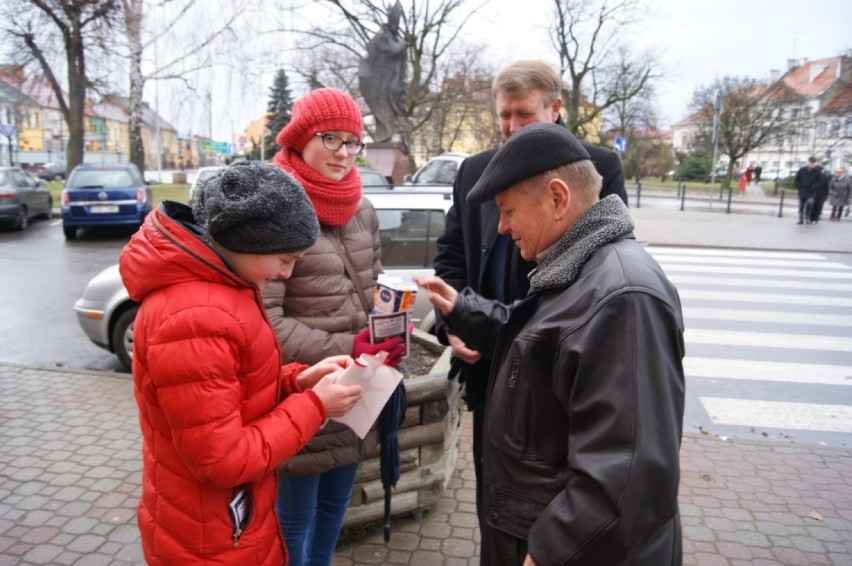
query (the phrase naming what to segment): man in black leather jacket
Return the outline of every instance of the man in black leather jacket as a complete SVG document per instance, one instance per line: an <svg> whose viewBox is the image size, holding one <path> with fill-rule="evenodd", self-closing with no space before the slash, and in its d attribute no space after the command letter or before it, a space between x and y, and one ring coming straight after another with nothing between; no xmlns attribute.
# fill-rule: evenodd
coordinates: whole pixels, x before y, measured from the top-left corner
<svg viewBox="0 0 852 566"><path fill-rule="evenodd" d="M467 285L486 297L509 303L526 296L529 285L527 275L535 264L524 260L508 238L497 233L498 212L493 202L471 207L465 198L497 150L493 149L473 156L463 162L455 179L453 191L453 205L448 212L444 233L438 238L438 252L434 264L436 274L459 291ZM492 90L503 138L507 139L522 127L539 122L561 122L559 115L561 108L561 79L553 67L543 61L523 60L511 64L500 71L493 81ZM473 413L473 452L476 480L476 510L482 524L481 505L481 444L485 386L490 368L490 351L474 352L444 330L441 318L437 312L437 336L442 343L453 346L454 359L452 376L458 374L465 387L465 397L468 407ZM627 203L620 161L615 152L583 143L603 181L599 197L615 194Z"/></svg>
<svg viewBox="0 0 852 566"><path fill-rule="evenodd" d="M541 122L521 129L499 149L466 199L473 205L494 201L499 211L498 232L509 235L525 260L536 262L527 296L511 305L484 298L467 287L460 293L437 277L415 278L444 317L447 330L480 352L493 348L493 365L487 386L483 444L484 493L481 564L489 566L546 566L585 565L676 566L682 563L681 528L678 507L679 453L684 405L683 320L678 294L654 259L635 241L632 218L623 201L612 195L599 200L600 179L582 145L561 126Z"/></svg>

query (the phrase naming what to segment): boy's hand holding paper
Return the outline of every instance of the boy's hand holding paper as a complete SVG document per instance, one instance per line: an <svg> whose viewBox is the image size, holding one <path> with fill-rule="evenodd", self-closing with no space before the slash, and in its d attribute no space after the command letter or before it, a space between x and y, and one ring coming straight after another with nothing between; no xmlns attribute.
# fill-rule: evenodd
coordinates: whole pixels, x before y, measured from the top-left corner
<svg viewBox="0 0 852 566"><path fill-rule="evenodd" d="M387 354L381 353L377 356L363 354L357 358L353 364L338 376L337 383L341 385L361 385L361 397L347 414L331 419L346 425L354 431L360 438L364 438L374 423L396 387L402 378L402 374L392 367L384 364Z"/></svg>

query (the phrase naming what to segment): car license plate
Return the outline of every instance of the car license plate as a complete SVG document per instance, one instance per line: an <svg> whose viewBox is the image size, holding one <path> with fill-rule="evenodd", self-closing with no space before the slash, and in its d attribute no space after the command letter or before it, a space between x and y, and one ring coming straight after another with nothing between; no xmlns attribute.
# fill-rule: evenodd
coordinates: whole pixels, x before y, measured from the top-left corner
<svg viewBox="0 0 852 566"><path fill-rule="evenodd" d="M94 205L90 207L90 211L92 214L119 213L119 205Z"/></svg>

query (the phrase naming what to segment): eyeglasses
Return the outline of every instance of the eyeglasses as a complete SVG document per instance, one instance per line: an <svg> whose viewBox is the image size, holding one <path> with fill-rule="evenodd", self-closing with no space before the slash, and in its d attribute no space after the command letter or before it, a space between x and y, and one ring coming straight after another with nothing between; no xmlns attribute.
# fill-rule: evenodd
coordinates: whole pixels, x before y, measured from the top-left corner
<svg viewBox="0 0 852 566"><path fill-rule="evenodd" d="M355 156L360 154L364 148L364 144L358 141L347 141L334 134L319 132L314 135L321 137L323 145L327 150L334 152L338 151L341 147L345 146L347 154L351 156Z"/></svg>

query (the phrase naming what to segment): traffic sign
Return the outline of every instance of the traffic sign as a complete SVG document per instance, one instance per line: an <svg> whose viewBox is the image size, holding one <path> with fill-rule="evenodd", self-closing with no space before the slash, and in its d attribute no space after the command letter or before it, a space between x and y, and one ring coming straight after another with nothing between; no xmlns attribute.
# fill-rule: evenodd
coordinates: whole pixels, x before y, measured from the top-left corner
<svg viewBox="0 0 852 566"><path fill-rule="evenodd" d="M226 142L202 141L200 145L201 152L205 154L219 154L228 155L228 143Z"/></svg>
<svg viewBox="0 0 852 566"><path fill-rule="evenodd" d="M618 153L624 153L626 150L627 141L626 137L616 137L615 140L614 151Z"/></svg>

